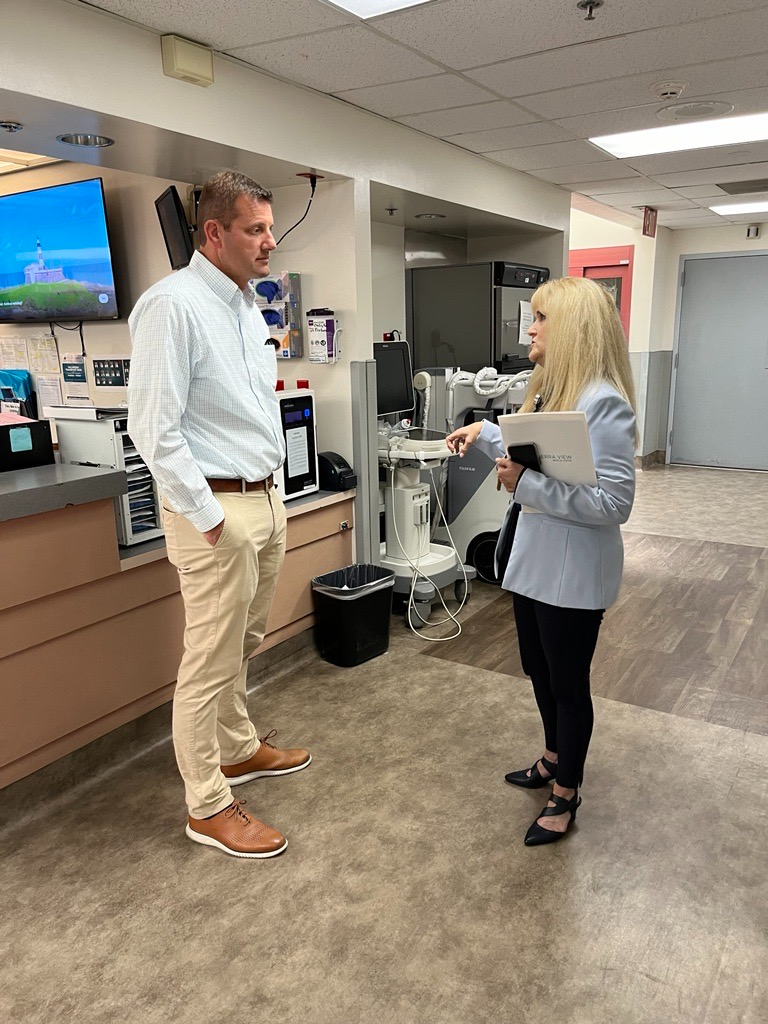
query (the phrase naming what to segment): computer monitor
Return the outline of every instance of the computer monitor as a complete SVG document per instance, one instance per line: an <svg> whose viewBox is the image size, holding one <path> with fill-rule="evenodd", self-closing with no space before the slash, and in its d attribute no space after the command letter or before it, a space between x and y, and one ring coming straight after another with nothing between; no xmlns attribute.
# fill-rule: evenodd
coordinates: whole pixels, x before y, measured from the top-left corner
<svg viewBox="0 0 768 1024"><path fill-rule="evenodd" d="M377 416L382 417L394 414L403 414L412 412L415 405L412 370L409 346L406 340L387 342L378 342L373 345L377 374Z"/></svg>
<svg viewBox="0 0 768 1024"><path fill-rule="evenodd" d="M188 266L194 251L194 246L192 236L192 230L188 223L180 197L175 186L169 186L155 201L159 220L172 268L176 270Z"/></svg>

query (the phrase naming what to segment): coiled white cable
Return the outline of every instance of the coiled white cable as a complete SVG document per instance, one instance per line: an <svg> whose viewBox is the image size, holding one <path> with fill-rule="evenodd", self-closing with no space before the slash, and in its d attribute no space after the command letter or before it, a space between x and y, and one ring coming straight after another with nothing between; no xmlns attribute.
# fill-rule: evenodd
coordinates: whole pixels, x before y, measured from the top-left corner
<svg viewBox="0 0 768 1024"><path fill-rule="evenodd" d="M416 563L409 557L403 545L397 528L396 517L391 517L397 543L405 559L413 570L411 584L406 606L406 620L410 629L415 635L428 642L443 642L455 639L462 633L462 627L457 617L469 598L469 583L464 565L451 535L439 497L435 491L438 504L454 552L461 567L464 584L463 597L455 614L449 610L440 590L420 567L420 556ZM421 615L414 600L415 588L419 577L433 586L447 616L435 622L430 622ZM445 637L432 637L424 635L422 631L413 626L413 612L426 628L433 628L452 620L457 631ZM390 473L394 473L394 468L391 464L386 467ZM430 470L431 476L435 470Z"/></svg>

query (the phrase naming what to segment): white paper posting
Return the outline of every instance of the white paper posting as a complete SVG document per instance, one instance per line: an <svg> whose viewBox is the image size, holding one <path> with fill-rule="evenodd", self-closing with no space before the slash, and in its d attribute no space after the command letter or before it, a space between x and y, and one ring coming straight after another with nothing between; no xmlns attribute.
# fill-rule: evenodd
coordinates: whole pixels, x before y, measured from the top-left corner
<svg viewBox="0 0 768 1024"><path fill-rule="evenodd" d="M287 474L289 478L304 475L309 472L309 462L307 428L303 426L286 430L286 458Z"/></svg>
<svg viewBox="0 0 768 1024"><path fill-rule="evenodd" d="M29 361L29 367L32 372L40 374L56 374L60 373L58 350L54 336L41 336L34 338L28 339L26 343Z"/></svg>
<svg viewBox="0 0 768 1024"><path fill-rule="evenodd" d="M47 406L59 406L63 404L62 399L62 395L61 382L58 373L48 375L38 374L35 378L39 409L43 409Z"/></svg>
<svg viewBox="0 0 768 1024"><path fill-rule="evenodd" d="M519 321L519 345L530 346L532 340L527 333L534 320L534 317L530 301L520 301L518 317Z"/></svg>
<svg viewBox="0 0 768 1024"><path fill-rule="evenodd" d="M29 365L26 344L23 338L15 337L8 337L0 339L0 368L9 369L29 369Z"/></svg>

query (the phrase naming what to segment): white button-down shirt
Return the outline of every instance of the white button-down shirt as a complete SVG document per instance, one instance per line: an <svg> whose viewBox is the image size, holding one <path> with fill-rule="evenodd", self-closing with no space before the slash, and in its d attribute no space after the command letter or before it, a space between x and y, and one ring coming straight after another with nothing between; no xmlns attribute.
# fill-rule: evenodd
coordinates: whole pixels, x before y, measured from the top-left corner
<svg viewBox="0 0 768 1024"><path fill-rule="evenodd" d="M269 341L269 330L255 302L252 286L243 291L198 251L194 253L189 266L161 280L142 295L128 320L133 341L128 393L129 417L127 430L169 502L201 532L211 529L224 519L224 510L206 482L206 478L241 478L251 481L265 479L284 462L285 451L275 387L277 373L275 348Z"/></svg>

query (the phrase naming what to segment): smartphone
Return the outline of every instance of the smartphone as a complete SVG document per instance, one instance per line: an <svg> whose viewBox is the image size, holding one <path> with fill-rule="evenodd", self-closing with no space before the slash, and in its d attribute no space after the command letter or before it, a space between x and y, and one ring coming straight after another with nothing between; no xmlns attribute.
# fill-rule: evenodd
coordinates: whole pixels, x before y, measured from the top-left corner
<svg viewBox="0 0 768 1024"><path fill-rule="evenodd" d="M509 446L507 450L510 460L529 469L533 470L537 472L542 472L537 448L534 443L522 443Z"/></svg>

